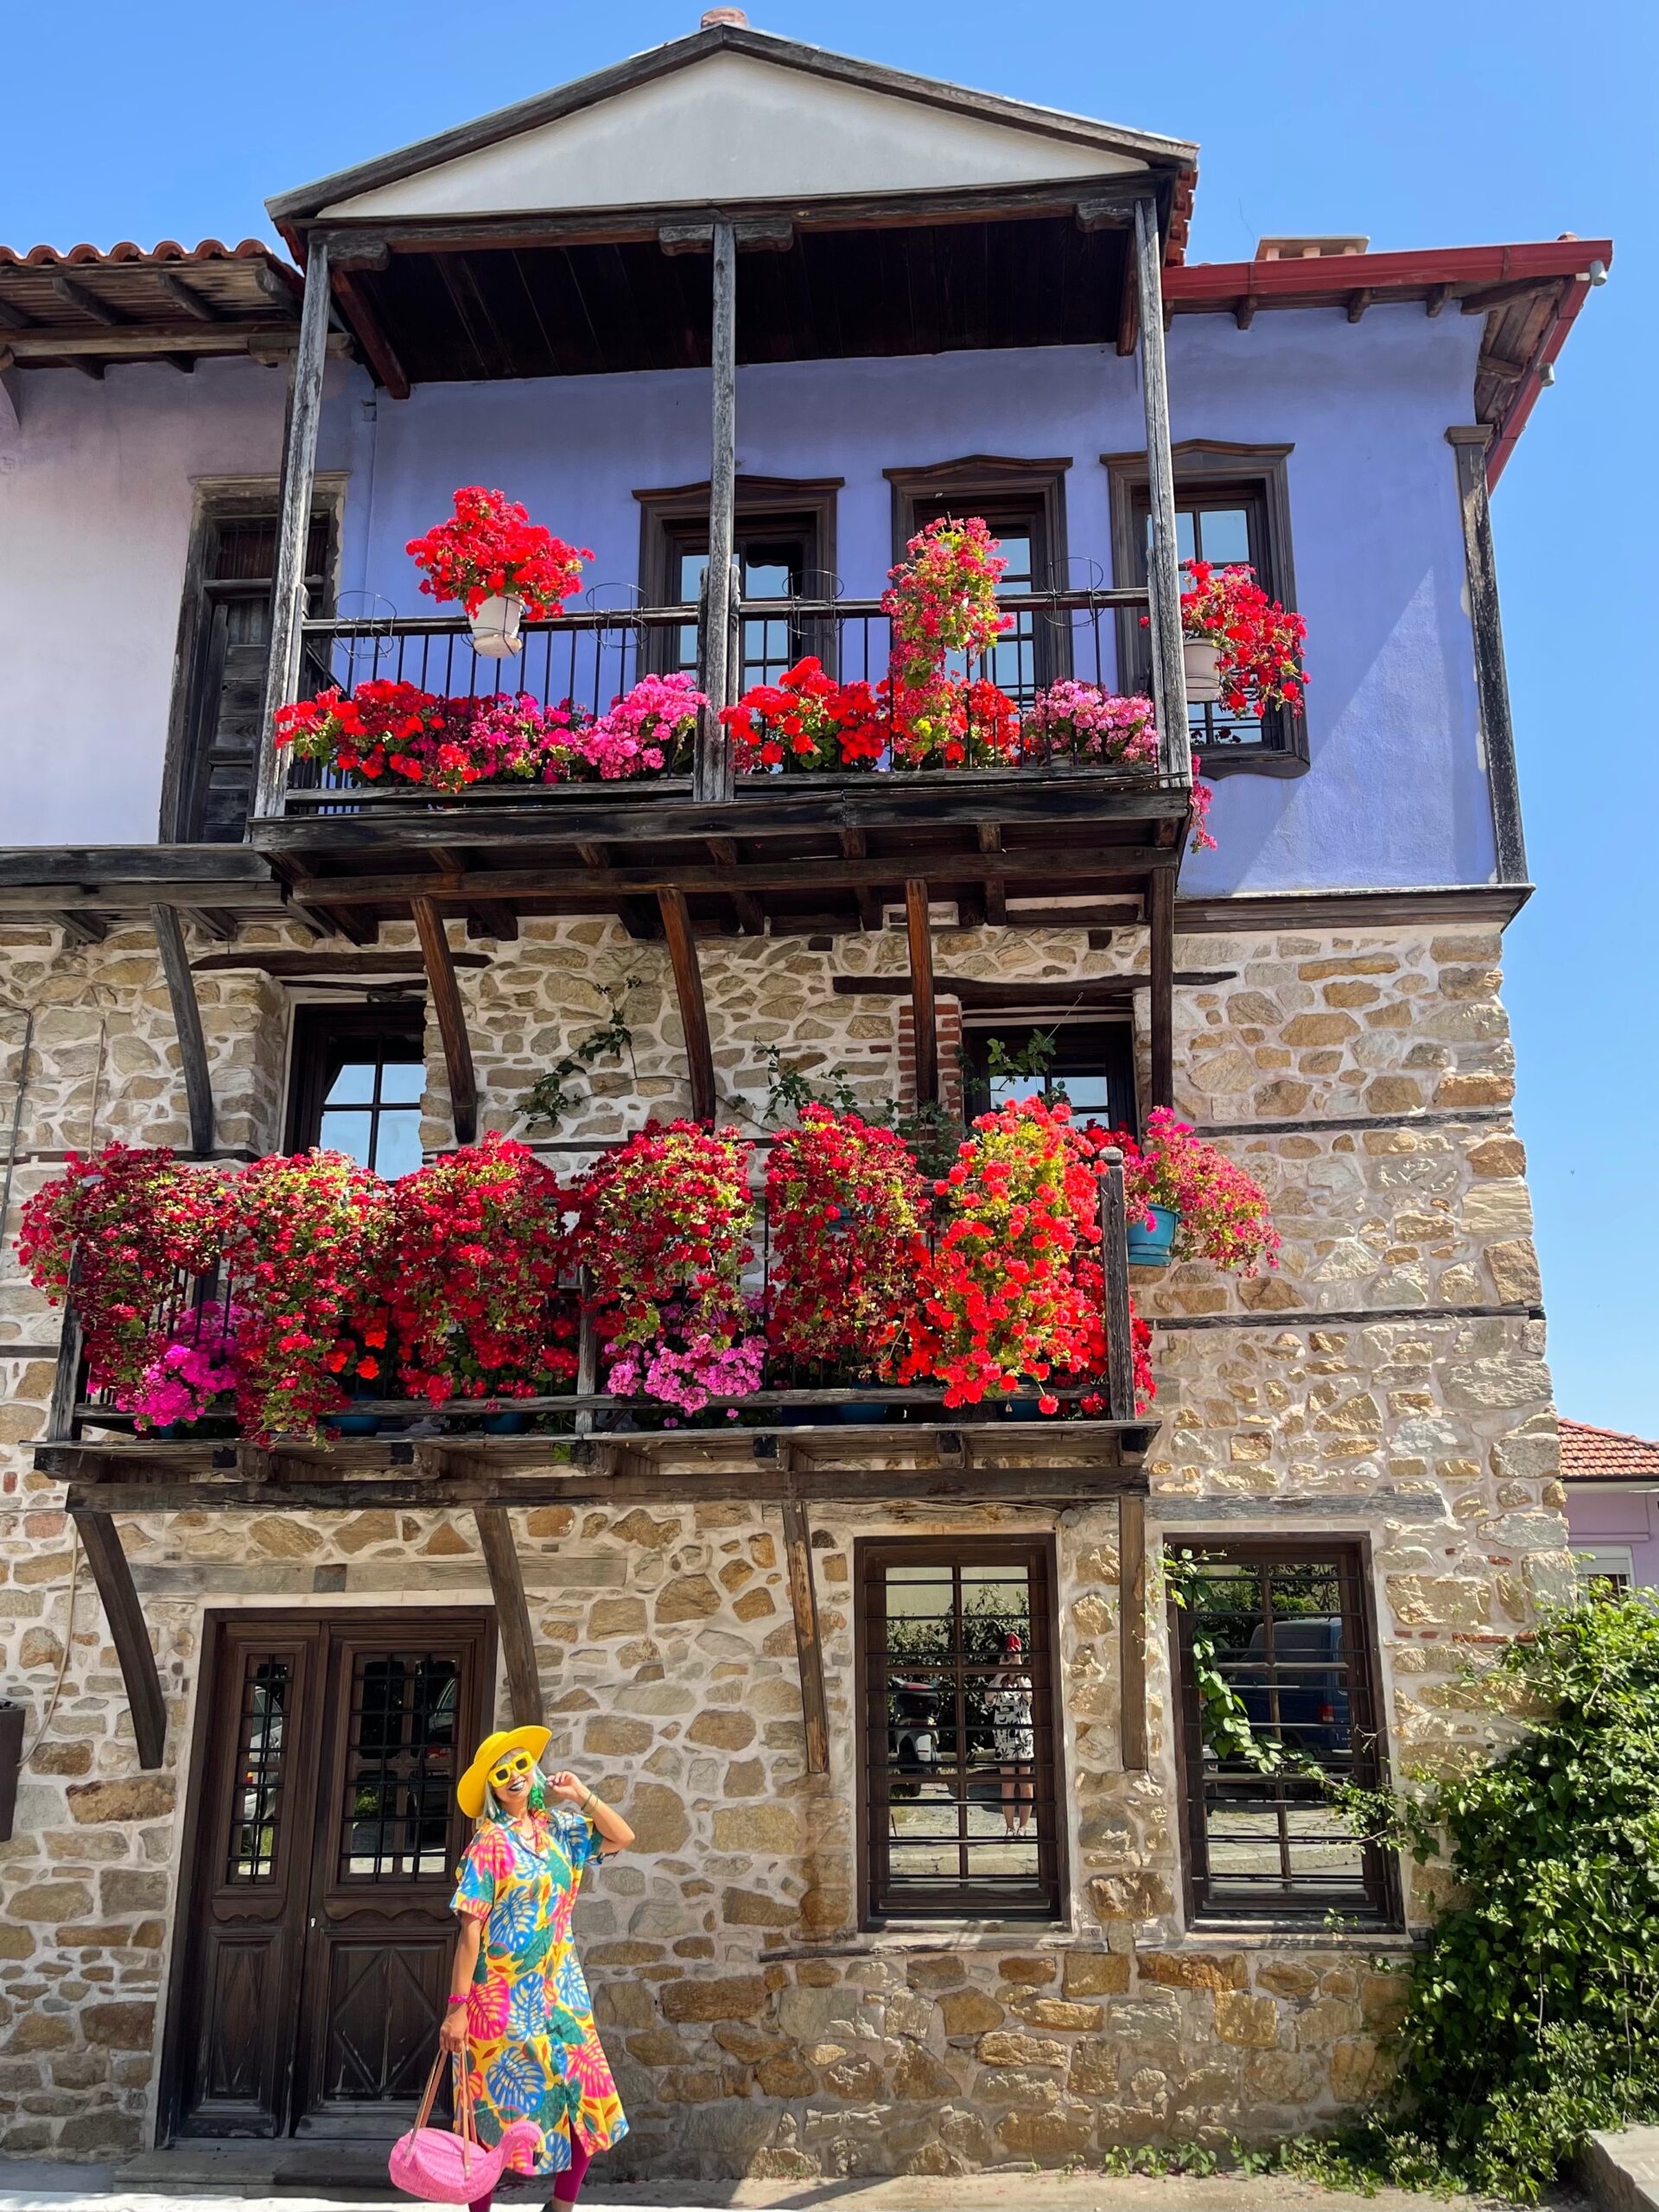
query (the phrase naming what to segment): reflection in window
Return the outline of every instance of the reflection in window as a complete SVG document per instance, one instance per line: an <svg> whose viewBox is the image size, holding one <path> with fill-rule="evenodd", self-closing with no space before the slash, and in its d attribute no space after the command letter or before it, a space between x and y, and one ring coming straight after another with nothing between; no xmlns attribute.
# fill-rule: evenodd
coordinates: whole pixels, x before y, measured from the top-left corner
<svg viewBox="0 0 1659 2212"><path fill-rule="evenodd" d="M1036 1097L1069 1103L1077 1119L1134 1128L1136 1125L1133 1031L1129 1020L1069 1020L1059 1017L1046 1023L985 1019L963 1031L963 1054L968 1111L976 1116L1014 1101ZM993 1060L1025 1065L1028 1072L993 1074Z"/></svg>
<svg viewBox="0 0 1659 2212"><path fill-rule="evenodd" d="M1037 1545L898 1543L861 1546L865 1624L864 1741L869 1916L1053 1917L1059 1910L1056 1762L1046 1548Z"/></svg>
<svg viewBox="0 0 1659 2212"><path fill-rule="evenodd" d="M226 1881L245 1885L270 1880L275 1865L280 1808L284 1730L292 1682L292 1666L289 1659L251 1653L245 1658L234 1770L232 1779L232 1808Z"/></svg>
<svg viewBox="0 0 1659 2212"><path fill-rule="evenodd" d="M825 581L814 573L810 550L813 534L806 528L785 524L746 530L740 521L734 544L742 600L786 601L819 594ZM809 648L801 623L781 612L776 616L745 616L742 625L741 689L776 682ZM699 597L707 562L706 532L677 535L673 551L680 602L695 603ZM699 657L696 626L685 624L677 631L675 667L695 675Z"/></svg>
<svg viewBox="0 0 1659 2212"><path fill-rule="evenodd" d="M455 1766L454 1734L460 1670L454 1658L428 1654L358 1652L354 1659L340 1834L340 1873L345 1880L379 1882L445 1878Z"/></svg>
<svg viewBox="0 0 1659 2212"><path fill-rule="evenodd" d="M304 1007L296 1012L289 1134L289 1149L302 1150L315 1145L341 1152L390 1180L408 1173L421 1166L421 1102L424 1086L424 1038L421 1010L401 1007Z"/></svg>

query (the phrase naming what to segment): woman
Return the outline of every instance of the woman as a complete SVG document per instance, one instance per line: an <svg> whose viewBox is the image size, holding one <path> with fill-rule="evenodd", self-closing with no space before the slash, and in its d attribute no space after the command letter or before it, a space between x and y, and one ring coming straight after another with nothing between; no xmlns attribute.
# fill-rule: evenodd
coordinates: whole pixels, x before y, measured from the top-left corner
<svg viewBox="0 0 1659 2212"><path fill-rule="evenodd" d="M1034 1789L1034 1742L1032 1680L1020 1669L1024 1645L1018 1631L1010 1630L1004 1638L1003 1665L987 1687L985 1701L993 1726L995 1754L1001 1770L1001 1801L1007 1837L1024 1836L1033 1816Z"/></svg>
<svg viewBox="0 0 1659 2212"><path fill-rule="evenodd" d="M537 1763L550 1738L545 1727L491 1733L457 1784L459 1805L478 1823L461 1867L452 1908L461 1919L440 2041L444 2051L464 2055L480 2139L493 2147L512 2121L529 2119L543 2131L536 2172L556 2175L554 2203L574 2205L591 2155L610 2148L626 2133L627 2124L593 2019L590 1996L570 1936L573 1900L585 1866L605 1852L626 1849L635 1839L626 1821L569 1770L543 1777ZM489 2212L491 2194L473 2204L470 2212Z"/></svg>

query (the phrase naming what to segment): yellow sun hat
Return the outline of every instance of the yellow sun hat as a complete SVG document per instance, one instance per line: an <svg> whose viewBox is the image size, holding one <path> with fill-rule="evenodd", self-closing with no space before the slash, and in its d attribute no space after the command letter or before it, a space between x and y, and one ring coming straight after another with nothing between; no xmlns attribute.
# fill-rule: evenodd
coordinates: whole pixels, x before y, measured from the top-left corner
<svg viewBox="0 0 1659 2212"><path fill-rule="evenodd" d="M470 1818L477 1819L484 1810L488 1793L488 1774L506 1753L520 1749L527 1750L538 1764L550 1740L551 1731L544 1727L534 1726L491 1732L480 1744L469 1766L456 1782L456 1797L462 1811Z"/></svg>

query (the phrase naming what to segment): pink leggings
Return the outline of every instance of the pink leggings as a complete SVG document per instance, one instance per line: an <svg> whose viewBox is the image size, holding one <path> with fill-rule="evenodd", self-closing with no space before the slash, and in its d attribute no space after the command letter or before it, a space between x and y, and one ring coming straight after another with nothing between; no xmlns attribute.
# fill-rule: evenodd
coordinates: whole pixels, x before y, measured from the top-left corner
<svg viewBox="0 0 1659 2212"><path fill-rule="evenodd" d="M558 2205L571 2206L575 2204L592 2154L572 2135L571 2139L571 2161L569 2168L553 2177L552 2201ZM469 2205L467 2212L491 2212L493 2195L493 2190Z"/></svg>

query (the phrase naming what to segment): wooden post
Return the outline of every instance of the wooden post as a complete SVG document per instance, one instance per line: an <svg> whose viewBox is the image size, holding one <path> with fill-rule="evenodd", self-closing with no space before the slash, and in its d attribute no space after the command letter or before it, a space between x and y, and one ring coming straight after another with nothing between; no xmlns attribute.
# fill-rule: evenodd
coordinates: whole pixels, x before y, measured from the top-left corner
<svg viewBox="0 0 1659 2212"><path fill-rule="evenodd" d="M444 922L431 898L413 897L410 906L442 1035L451 1100L453 1128L458 1144L473 1143L477 1128L477 1090L465 1014Z"/></svg>
<svg viewBox="0 0 1659 2212"><path fill-rule="evenodd" d="M798 1650L808 1774L824 1776L830 1772L827 1711L821 1641L806 1508L797 1499L789 1499L782 1506L787 1574Z"/></svg>
<svg viewBox="0 0 1659 2212"><path fill-rule="evenodd" d="M1162 240L1154 199L1141 196L1135 202L1135 232L1141 354L1152 531L1148 558L1153 678L1163 776L1176 784L1191 785L1192 771L1179 615L1179 575L1165 352L1161 277Z"/></svg>
<svg viewBox="0 0 1659 2212"><path fill-rule="evenodd" d="M914 1039L916 1099L918 1105L934 1103L938 1096L937 1020L927 884L922 880L908 880L905 887Z"/></svg>
<svg viewBox="0 0 1659 2212"><path fill-rule="evenodd" d="M150 907L150 917L172 1007L181 1057L192 1150L198 1154L211 1154L215 1141L213 1097L199 1003L179 918L173 908L158 905Z"/></svg>
<svg viewBox="0 0 1659 2212"><path fill-rule="evenodd" d="M1487 426L1448 428L1446 435L1456 456L1473 644L1478 722L1485 762L1494 831L1497 881L1504 883L1526 883L1528 868L1502 631L1486 474Z"/></svg>
<svg viewBox="0 0 1659 2212"><path fill-rule="evenodd" d="M1125 1770L1145 1770L1148 1765L1146 1675L1146 1561L1145 1500L1139 1495L1123 1494L1118 1500L1119 1547L1120 1738L1122 1765Z"/></svg>
<svg viewBox="0 0 1659 2212"><path fill-rule="evenodd" d="M68 1301L66 1305L43 1440L47 1444L77 1440L79 1428L75 1417L82 1350L82 1331L73 1304L75 1278L72 1262Z"/></svg>
<svg viewBox="0 0 1659 2212"><path fill-rule="evenodd" d="M108 1513L77 1510L73 1516L100 1598L126 1690L141 1768L155 1770L163 1764L167 1714L156 1658L118 1530Z"/></svg>
<svg viewBox="0 0 1659 2212"><path fill-rule="evenodd" d="M598 1336L592 1301L594 1289L588 1271L584 1268L580 1273L578 1288L579 1306L578 1361L575 1391L579 1398L594 1396L597 1391L598 1360ZM585 1408L575 1414L574 1424L575 1434L584 1437L593 1434L594 1415L592 1409Z"/></svg>
<svg viewBox="0 0 1659 2212"><path fill-rule="evenodd" d="M493 1593L507 1677L512 1721L515 1727L544 1725L539 1673L521 1567L506 1507L476 1507L474 1517Z"/></svg>
<svg viewBox="0 0 1659 2212"><path fill-rule="evenodd" d="M1150 1032L1150 1088L1152 1106L1173 1109L1174 1098L1173 1014L1175 868L1160 866L1152 874L1149 890Z"/></svg>
<svg viewBox="0 0 1659 2212"><path fill-rule="evenodd" d="M1122 1152L1114 1146L1106 1149L1099 1192L1108 1370L1108 1414L1112 1420L1128 1421L1135 1416L1134 1370Z"/></svg>
<svg viewBox="0 0 1659 2212"><path fill-rule="evenodd" d="M718 720L718 709L733 702L737 673L731 650L735 487L735 308L736 251L734 226L728 219L713 225L712 255L713 304L711 330L711 454L708 560L705 574L702 659L709 703L701 713L694 772L694 793L697 798L718 801L734 796L734 775L730 734Z"/></svg>
<svg viewBox="0 0 1659 2212"><path fill-rule="evenodd" d="M692 1119L710 1125L716 1116L717 1102L710 1033L696 944L684 893L677 887L662 890L658 896L673 971L685 1038L692 1101Z"/></svg>
<svg viewBox="0 0 1659 2212"><path fill-rule="evenodd" d="M305 602L306 551L312 512L317 444L331 307L328 241L315 236L309 242L301 326L292 369L276 557L269 659L261 721L254 815L266 817L280 811L284 768L275 743L275 712L296 696Z"/></svg>

